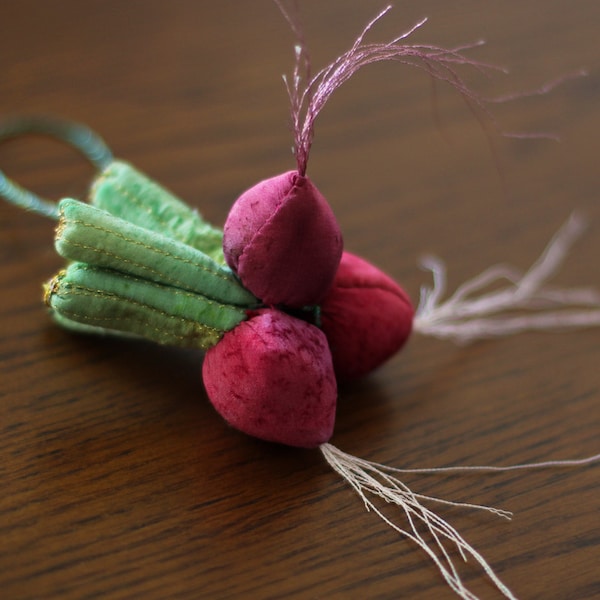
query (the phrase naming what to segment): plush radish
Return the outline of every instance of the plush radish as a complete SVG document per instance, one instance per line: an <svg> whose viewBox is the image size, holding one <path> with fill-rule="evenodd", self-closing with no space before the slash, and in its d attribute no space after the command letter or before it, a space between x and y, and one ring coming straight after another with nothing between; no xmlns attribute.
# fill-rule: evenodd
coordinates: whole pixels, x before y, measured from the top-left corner
<svg viewBox="0 0 600 600"><path fill-rule="evenodd" d="M337 386L327 341L324 334L315 326L274 309L264 309L252 314L249 319L225 334L221 341L206 353L203 368L203 378L207 393L214 407L229 424L245 433L262 439L300 447L316 447L329 440L334 428L337 392Z"/></svg>
<svg viewBox="0 0 600 600"><path fill-rule="evenodd" d="M375 369L401 349L411 334L414 312L410 299L404 290L391 278L365 260L348 252L344 252L332 287L321 304L321 316L322 328L328 339L337 377L341 380L349 380L361 377Z"/></svg>
<svg viewBox="0 0 600 600"><path fill-rule="evenodd" d="M223 249L228 264L239 277L246 288L268 305L284 305L296 308L317 304L325 295L332 283L338 267L343 245L341 231L332 210L326 200L307 177L295 171L291 171L260 182L242 194L232 207L224 227Z"/></svg>

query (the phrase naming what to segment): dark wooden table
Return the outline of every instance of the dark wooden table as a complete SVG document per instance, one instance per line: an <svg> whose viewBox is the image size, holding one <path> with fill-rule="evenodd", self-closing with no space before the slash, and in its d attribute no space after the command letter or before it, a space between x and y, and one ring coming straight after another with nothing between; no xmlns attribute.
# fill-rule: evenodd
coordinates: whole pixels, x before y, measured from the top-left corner
<svg viewBox="0 0 600 600"><path fill-rule="evenodd" d="M406 598L454 598L423 553L371 515L314 451L298 451L256 441L229 429L208 404L200 378L201 354L136 343L74 336L55 327L41 303L41 284L63 264L52 248L53 223L0 202L0 597L8 599L159 598ZM557 281L569 286L600 285L600 168L600 102L599 3L582 0L502 2L425 0L400 4L373 32L373 39L387 39L427 15L431 20L413 41L452 45L484 38L489 42L472 55L511 68L510 76L466 74L470 83L486 95L528 89L585 65L590 76L569 82L549 95L497 106L494 113L504 130L559 132L562 142L505 139L490 130L489 140L456 93L438 85L435 103L425 74L393 64L370 67L336 94L319 121L309 173L336 210L349 249L365 256L402 282L414 299L429 276L417 267L420 254L434 251L448 262L452 287L500 260L527 268L573 209L582 209L591 221L588 234L575 249ZM292 35L271 1L23 1L0 4L0 114L31 113L57 114L89 124L103 135L115 152L199 208L209 220L221 225L235 196L256 181L293 167L282 73L290 71ZM341 390L334 445L367 459L404 467L511 463L592 455L600 450L600 330L553 334L525 334L463 347L415 336L404 351L363 382ZM414 490L447 498L500 506L516 512L512 523L450 507L441 511L487 559L519 598L565 600L600 598L600 467L468 476L406 476ZM36 137L0 145L0 169L48 197L84 196L93 172L74 152ZM314 64L320 67L344 50L381 5L358 0L301 2ZM481 598L499 597L476 568L466 567L465 578Z"/></svg>

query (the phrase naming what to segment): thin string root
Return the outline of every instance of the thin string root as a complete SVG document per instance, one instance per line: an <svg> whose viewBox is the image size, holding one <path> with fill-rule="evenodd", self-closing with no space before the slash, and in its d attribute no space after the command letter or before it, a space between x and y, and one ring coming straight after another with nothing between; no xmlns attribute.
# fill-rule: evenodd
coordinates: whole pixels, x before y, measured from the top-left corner
<svg viewBox="0 0 600 600"><path fill-rule="evenodd" d="M433 273L433 288L423 287L413 329L422 334L463 343L485 338L503 336L530 330L557 330L596 326L600 325L600 292L591 288L569 289L548 285L547 281L558 271L575 240L580 236L585 224L579 215L573 214L553 238L541 256L527 272L523 273L510 265L495 265L459 287L449 299L442 301L446 288L446 271L444 263L435 257L427 257L421 265ZM505 287L486 293L485 289L502 282L509 282Z"/></svg>
<svg viewBox="0 0 600 600"><path fill-rule="evenodd" d="M467 561L468 557L473 557L494 584L506 598L516 600L514 596L495 574L483 557L447 522L425 506L422 502L431 502L454 506L464 506L489 512L495 515L510 519L512 515L506 511L484 506L452 502L433 497L413 493L405 484L388 472L386 466L367 461L345 453L329 443L319 447L329 465L350 484L362 500L367 510L375 513L389 526L418 545L432 560L451 589L460 597L466 600L477 600L477 596L466 588L459 574L453 559L443 543L448 542L455 547L463 561ZM408 524L408 528L402 528L384 514L370 497L377 497L390 504L396 505L403 510ZM433 544L427 541L421 531L423 527L433 540Z"/></svg>
<svg viewBox="0 0 600 600"><path fill-rule="evenodd" d="M447 545L453 546L463 562L472 557L503 596L515 600L515 596L498 577L487 562L450 524L423 504L430 503L481 510L506 519L512 518L512 513L501 509L469 503L455 502L415 493L393 474L406 473L434 474L438 473L484 471L510 471L520 469L529 469L582 466L600 461L600 455L576 460L554 461L499 467L476 466L423 469L398 469L377 463L364 460L343 452L328 442L319 447L328 464L352 487L362 500L367 510L373 512L390 527L416 544L430 557L451 589L461 598L468 600L477 600L477 596L467 588L461 578ZM376 498L401 508L408 524L408 528L402 528L375 505Z"/></svg>

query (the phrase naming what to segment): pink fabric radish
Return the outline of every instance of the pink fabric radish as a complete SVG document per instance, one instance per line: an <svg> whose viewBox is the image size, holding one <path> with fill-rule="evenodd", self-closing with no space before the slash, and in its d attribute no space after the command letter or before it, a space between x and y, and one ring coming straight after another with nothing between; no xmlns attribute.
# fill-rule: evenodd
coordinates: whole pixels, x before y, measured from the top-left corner
<svg viewBox="0 0 600 600"><path fill-rule="evenodd" d="M291 171L281 175L262 181L242 194L233 206L225 223L223 247L227 263L239 277L246 288L268 305L284 305L297 308L318 303L329 289L338 267L343 245L341 232L334 214L326 200L308 178Z"/></svg>
<svg viewBox="0 0 600 600"><path fill-rule="evenodd" d="M330 353L325 335L315 326L274 309L261 309L225 335L221 341L206 353L203 368L203 379L210 401L228 423L247 434L266 440L299 447L316 447L330 439L334 428L337 392L337 386Z"/></svg>
<svg viewBox="0 0 600 600"><path fill-rule="evenodd" d="M398 351L404 345L411 333L414 313L409 297L399 285L388 276L365 260L345 251L334 283L321 305L322 328L329 342L336 374L339 380L355 379L365 375L379 366Z"/></svg>

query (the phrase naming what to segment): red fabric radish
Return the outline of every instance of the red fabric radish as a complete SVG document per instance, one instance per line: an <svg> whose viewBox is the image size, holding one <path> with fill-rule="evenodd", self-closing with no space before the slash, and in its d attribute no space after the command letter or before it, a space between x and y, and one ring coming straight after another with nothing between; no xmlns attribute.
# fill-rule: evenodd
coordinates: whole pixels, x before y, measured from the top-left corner
<svg viewBox="0 0 600 600"><path fill-rule="evenodd" d="M293 171L262 181L242 194L233 206L225 223L223 247L227 262L248 289L267 305L285 305L298 308L319 303L331 285L339 264L343 244L341 232L334 214L326 200L308 178Z"/></svg>
<svg viewBox="0 0 600 600"><path fill-rule="evenodd" d="M315 326L274 309L261 309L225 335L221 341L206 353L203 368L203 379L210 401L228 423L247 434L266 440L294 446L311 448L327 442L333 433L337 396L337 386L326 336Z"/></svg>
<svg viewBox="0 0 600 600"><path fill-rule="evenodd" d="M348 252L344 252L334 283L321 305L322 328L329 342L336 374L341 381L359 378L379 366L398 351L404 345L411 333L414 313L410 298L399 285L384 273L365 260Z"/></svg>

